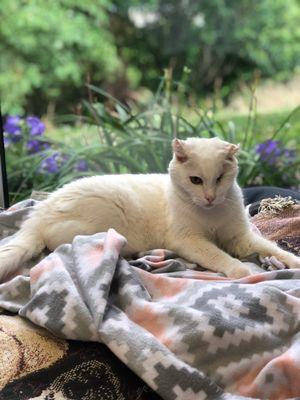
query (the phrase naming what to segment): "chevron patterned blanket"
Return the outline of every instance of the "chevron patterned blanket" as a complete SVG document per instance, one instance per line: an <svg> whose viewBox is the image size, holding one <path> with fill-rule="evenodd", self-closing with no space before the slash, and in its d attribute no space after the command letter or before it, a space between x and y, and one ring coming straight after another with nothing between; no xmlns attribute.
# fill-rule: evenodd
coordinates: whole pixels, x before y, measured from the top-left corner
<svg viewBox="0 0 300 400"><path fill-rule="evenodd" d="M0 285L0 307L24 317L62 338L105 343L109 349L164 399L170 400L259 399L282 399L300 397L300 317L300 270L276 270L260 273L238 280L232 280L217 274L199 270L165 250L156 250L140 256L137 260L129 261L119 258L119 253L126 239L112 229L107 232L89 236L77 236L71 244L61 246L54 252L46 256L31 269L29 276L19 275ZM0 229L3 236L13 233L30 208L23 205L0 215Z"/></svg>

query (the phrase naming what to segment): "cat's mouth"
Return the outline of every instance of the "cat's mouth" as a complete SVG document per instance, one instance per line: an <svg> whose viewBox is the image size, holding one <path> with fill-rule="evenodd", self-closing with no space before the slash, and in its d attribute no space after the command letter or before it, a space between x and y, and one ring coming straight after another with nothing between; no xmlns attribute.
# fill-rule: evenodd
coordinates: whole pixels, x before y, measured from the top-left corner
<svg viewBox="0 0 300 400"><path fill-rule="evenodd" d="M217 205L217 202L211 203L205 203L202 201L198 199L193 199L194 204L195 204L199 207L207 210L212 209Z"/></svg>
<svg viewBox="0 0 300 400"><path fill-rule="evenodd" d="M204 207L208 209L210 209L216 206L214 205L216 204L205 204Z"/></svg>

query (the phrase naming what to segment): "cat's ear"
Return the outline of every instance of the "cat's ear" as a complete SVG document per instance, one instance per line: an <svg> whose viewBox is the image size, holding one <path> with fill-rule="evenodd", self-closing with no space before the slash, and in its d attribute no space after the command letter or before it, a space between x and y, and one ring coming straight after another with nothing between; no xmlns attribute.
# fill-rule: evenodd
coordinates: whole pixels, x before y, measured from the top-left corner
<svg viewBox="0 0 300 400"><path fill-rule="evenodd" d="M177 161L178 161L181 163L183 163L187 161L188 157L187 155L184 141L178 139L174 139L172 142L172 145L173 151Z"/></svg>
<svg viewBox="0 0 300 400"><path fill-rule="evenodd" d="M233 156L239 151L240 147L239 145L233 144L229 144L226 150L227 150L227 156L226 158L231 161L232 159L233 161Z"/></svg>

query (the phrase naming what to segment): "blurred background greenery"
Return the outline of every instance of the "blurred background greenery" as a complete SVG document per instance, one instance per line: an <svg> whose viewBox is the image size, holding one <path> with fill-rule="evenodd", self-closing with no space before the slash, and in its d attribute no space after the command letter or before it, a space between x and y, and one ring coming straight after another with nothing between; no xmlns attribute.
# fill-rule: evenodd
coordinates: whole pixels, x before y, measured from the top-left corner
<svg viewBox="0 0 300 400"><path fill-rule="evenodd" d="M165 171L170 154L170 140L176 135L183 137L194 135L209 136L217 135L242 144L240 181L242 185L269 184L292 187L299 187L299 163L300 111L297 107L300 102L300 0L147 0L53 0L47 2L40 0L1 0L0 15L0 87L2 110L6 116L20 116L17 120L9 120L6 126L6 142L10 190L13 201L29 195L31 188L51 190L76 177L96 173ZM25 118L33 115L38 116L46 127L33 135L32 121Z"/></svg>

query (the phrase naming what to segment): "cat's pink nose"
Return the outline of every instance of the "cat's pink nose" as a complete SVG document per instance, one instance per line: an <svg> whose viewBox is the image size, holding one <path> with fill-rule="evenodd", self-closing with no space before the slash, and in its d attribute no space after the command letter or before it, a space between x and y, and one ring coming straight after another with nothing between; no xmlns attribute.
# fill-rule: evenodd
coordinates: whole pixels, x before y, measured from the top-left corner
<svg viewBox="0 0 300 400"><path fill-rule="evenodd" d="M209 195L205 195L205 198L208 202L210 204L215 200L215 196Z"/></svg>

